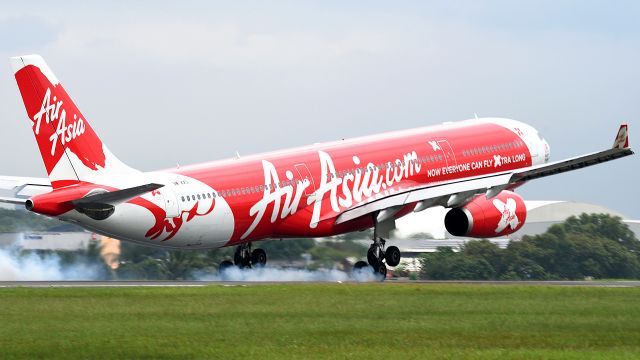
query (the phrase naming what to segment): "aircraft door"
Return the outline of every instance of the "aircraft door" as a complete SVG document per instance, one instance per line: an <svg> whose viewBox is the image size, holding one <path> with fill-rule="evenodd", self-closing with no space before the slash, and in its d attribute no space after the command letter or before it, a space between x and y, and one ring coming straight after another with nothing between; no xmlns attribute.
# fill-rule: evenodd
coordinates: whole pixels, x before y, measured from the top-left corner
<svg viewBox="0 0 640 360"><path fill-rule="evenodd" d="M446 139L440 140L428 141L428 145L432 148L432 151L441 153L445 160L447 166L456 166L457 162L454 151L449 143Z"/></svg>
<svg viewBox="0 0 640 360"><path fill-rule="evenodd" d="M165 185L165 186L155 191L159 192L163 200L164 207L166 212L166 218L171 218L179 216L181 211L180 207L180 203L178 201L177 196L171 185Z"/></svg>
<svg viewBox="0 0 640 360"><path fill-rule="evenodd" d="M447 166L456 166L457 164L455 154L451 146L447 140L441 140L437 142L440 146L444 155L446 162Z"/></svg>

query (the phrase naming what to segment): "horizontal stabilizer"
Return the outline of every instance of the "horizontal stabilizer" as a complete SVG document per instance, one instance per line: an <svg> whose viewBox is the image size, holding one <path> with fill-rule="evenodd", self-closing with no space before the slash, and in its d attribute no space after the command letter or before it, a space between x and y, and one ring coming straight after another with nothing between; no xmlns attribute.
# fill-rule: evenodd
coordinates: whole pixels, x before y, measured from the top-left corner
<svg viewBox="0 0 640 360"><path fill-rule="evenodd" d="M16 198L4 197L0 197L0 203L7 203L19 205L23 205L25 204L27 199Z"/></svg>
<svg viewBox="0 0 640 360"><path fill-rule="evenodd" d="M70 202L77 208L83 208L95 205L111 205L113 206L149 192L156 190L164 186L165 185L152 183L143 185L110 192L105 192L87 196Z"/></svg>

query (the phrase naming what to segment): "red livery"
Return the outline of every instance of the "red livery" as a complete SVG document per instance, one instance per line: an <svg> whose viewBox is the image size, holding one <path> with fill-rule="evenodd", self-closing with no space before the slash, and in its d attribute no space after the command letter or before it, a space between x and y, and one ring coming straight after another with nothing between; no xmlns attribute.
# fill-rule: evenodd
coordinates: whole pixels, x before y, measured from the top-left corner
<svg viewBox="0 0 640 360"><path fill-rule="evenodd" d="M48 179L2 177L5 183L13 183L15 188L39 187L41 194L28 198L0 198L1 201L26 205L29 210L75 223L98 233L128 241L165 247L203 249L236 245L234 263L239 267L260 266L266 264L266 252L251 247L254 241L275 238L322 237L371 228L375 233L367 257L368 263L358 262L357 267L371 266L377 273L386 274L386 265L395 266L400 260L400 252L385 241L397 218L435 206L451 208L445 218L445 226L450 233L457 236L486 237L504 236L518 230L526 221L526 210L523 199L512 191L527 181L631 155L626 124L620 127L612 148L562 161L549 162L550 147L534 127L515 120L494 118L475 119L272 152L153 172L141 172L125 165L109 151L40 56L30 55L10 58L30 123L48 174ZM222 267L234 265L225 261Z"/></svg>

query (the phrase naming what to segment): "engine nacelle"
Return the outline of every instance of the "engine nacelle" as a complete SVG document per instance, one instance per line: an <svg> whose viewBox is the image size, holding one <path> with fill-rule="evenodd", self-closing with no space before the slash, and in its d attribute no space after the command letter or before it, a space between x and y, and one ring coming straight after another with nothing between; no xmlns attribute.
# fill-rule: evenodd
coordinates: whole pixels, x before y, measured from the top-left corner
<svg viewBox="0 0 640 360"><path fill-rule="evenodd" d="M448 232L454 236L482 238L495 237L507 235L519 230L524 224L526 219L526 207L524 201L520 196L513 192L504 190L495 197L489 200L485 195L479 195L463 207L451 209L445 216L445 226Z"/></svg>

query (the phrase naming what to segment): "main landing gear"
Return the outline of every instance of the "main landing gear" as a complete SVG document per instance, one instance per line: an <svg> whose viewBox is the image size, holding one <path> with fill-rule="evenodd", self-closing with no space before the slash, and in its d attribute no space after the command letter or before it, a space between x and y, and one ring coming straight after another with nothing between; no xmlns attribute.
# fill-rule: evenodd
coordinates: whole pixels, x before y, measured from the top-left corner
<svg viewBox="0 0 640 360"><path fill-rule="evenodd" d="M251 242L240 245L236 247L234 255L234 261L226 260L220 263L219 268L219 273L235 265L239 268L264 267L267 261L267 256L265 250L259 248L252 250Z"/></svg>
<svg viewBox="0 0 640 360"><path fill-rule="evenodd" d="M373 242L367 252L367 262L359 261L354 265L354 270L361 270L369 265L373 270L373 272L381 276L383 281L386 277L387 273L387 265L394 267L400 263L401 258L401 254L399 250L396 246L390 246L385 249L386 240L377 236L377 228L378 224L374 215L374 221L375 225L374 229Z"/></svg>

